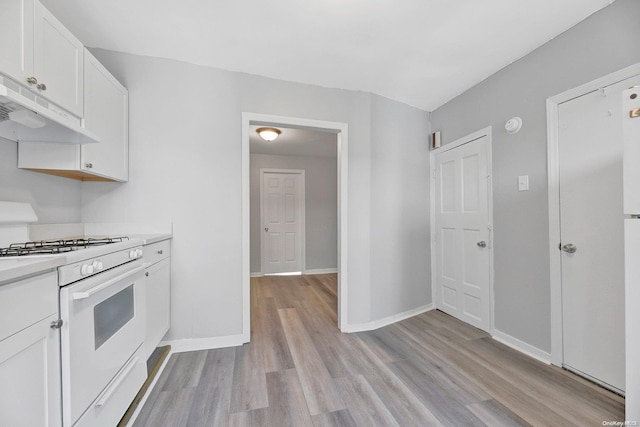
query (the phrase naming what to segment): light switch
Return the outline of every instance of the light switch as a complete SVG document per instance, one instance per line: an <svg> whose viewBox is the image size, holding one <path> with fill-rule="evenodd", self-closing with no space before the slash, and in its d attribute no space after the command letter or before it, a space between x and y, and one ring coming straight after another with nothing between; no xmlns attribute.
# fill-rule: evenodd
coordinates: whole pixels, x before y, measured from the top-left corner
<svg viewBox="0 0 640 427"><path fill-rule="evenodd" d="M523 176L519 176L518 179L518 191L528 191L529 189L529 178L528 174Z"/></svg>

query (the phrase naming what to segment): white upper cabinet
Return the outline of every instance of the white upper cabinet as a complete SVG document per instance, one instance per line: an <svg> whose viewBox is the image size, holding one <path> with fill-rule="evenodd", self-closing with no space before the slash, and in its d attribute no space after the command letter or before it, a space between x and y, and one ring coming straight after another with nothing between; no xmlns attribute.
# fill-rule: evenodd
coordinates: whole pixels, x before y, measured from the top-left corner
<svg viewBox="0 0 640 427"><path fill-rule="evenodd" d="M85 51L84 55L85 61L84 67L85 77L84 100L85 128L100 136L101 142L97 144L87 144L82 146L81 159L81 169L120 181L127 181L128 177L128 92L89 51Z"/></svg>
<svg viewBox="0 0 640 427"><path fill-rule="evenodd" d="M33 75L33 41L34 31L33 27L34 19L34 0L0 0L0 53L0 71L21 83L27 85L27 79Z"/></svg>
<svg viewBox="0 0 640 427"><path fill-rule="evenodd" d="M76 38L37 0L0 0L0 71L78 117L83 117L83 54L84 48L81 42Z"/></svg>
<svg viewBox="0 0 640 427"><path fill-rule="evenodd" d="M84 48L83 44L75 37L40 3L36 1L34 7L35 16L34 25L34 76L39 81L36 85L37 90L43 96L79 117L83 117L83 72L84 62L83 58Z"/></svg>
<svg viewBox="0 0 640 427"><path fill-rule="evenodd" d="M66 144L46 142L30 142L20 141L18 145L18 167L45 173L86 181L116 181L123 182L128 180L128 92L98 61L90 52L85 51L84 78L84 121L86 129L98 135L102 141L92 144Z"/></svg>

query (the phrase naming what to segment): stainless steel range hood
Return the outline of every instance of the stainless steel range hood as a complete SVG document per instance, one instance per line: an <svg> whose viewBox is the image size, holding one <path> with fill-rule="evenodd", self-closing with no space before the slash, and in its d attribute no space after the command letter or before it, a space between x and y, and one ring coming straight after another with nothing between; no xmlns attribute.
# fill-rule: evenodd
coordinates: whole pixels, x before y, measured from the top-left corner
<svg viewBox="0 0 640 427"><path fill-rule="evenodd" d="M37 142L49 142L79 144L100 142L100 137L83 128L81 120L43 98L5 77L0 75L0 137L14 141Z"/></svg>

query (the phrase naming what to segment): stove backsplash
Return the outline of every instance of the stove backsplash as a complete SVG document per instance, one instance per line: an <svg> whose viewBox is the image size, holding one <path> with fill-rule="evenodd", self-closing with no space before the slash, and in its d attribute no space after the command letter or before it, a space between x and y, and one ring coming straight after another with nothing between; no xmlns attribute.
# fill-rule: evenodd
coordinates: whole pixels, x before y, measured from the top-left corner
<svg viewBox="0 0 640 427"><path fill-rule="evenodd" d="M27 203L0 201L0 248L8 247L11 243L18 242L23 242L29 239L29 223L37 222L37 217L31 205Z"/></svg>
<svg viewBox="0 0 640 427"><path fill-rule="evenodd" d="M31 224L29 227L29 238L34 241L64 238L115 236L143 235L158 234L172 234L172 223L115 223L79 223L57 224Z"/></svg>

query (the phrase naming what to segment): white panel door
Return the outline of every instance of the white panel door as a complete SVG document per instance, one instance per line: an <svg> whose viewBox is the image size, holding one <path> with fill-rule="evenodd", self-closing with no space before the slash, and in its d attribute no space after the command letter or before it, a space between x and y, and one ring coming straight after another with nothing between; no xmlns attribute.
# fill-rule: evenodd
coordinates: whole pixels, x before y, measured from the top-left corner
<svg viewBox="0 0 640 427"><path fill-rule="evenodd" d="M626 350L625 419L630 420L640 420L640 363L640 331L638 327L640 321L640 265L637 261L640 257L640 218L625 218L625 321ZM624 213L636 216L640 213L640 117L640 86L623 91L623 121L624 151L623 169L624 175Z"/></svg>
<svg viewBox="0 0 640 427"><path fill-rule="evenodd" d="M621 91L640 82L640 78L633 78L571 100L559 105L558 154L559 158L560 196L561 259L563 342L563 362L566 367L621 391L625 390L624 291L624 249L622 162L623 156Z"/></svg>
<svg viewBox="0 0 640 427"><path fill-rule="evenodd" d="M436 155L435 160L435 180L436 278L436 304L437 308L470 324L484 330L490 330L491 303L490 298L490 251L489 242L490 234L488 185L490 172L488 166L488 135Z"/></svg>
<svg viewBox="0 0 640 427"><path fill-rule="evenodd" d="M263 226L262 235L262 269L264 274L272 274L302 271L302 238L303 216L302 211L304 202L303 197L303 175L299 173L264 172L262 176L262 222Z"/></svg>

